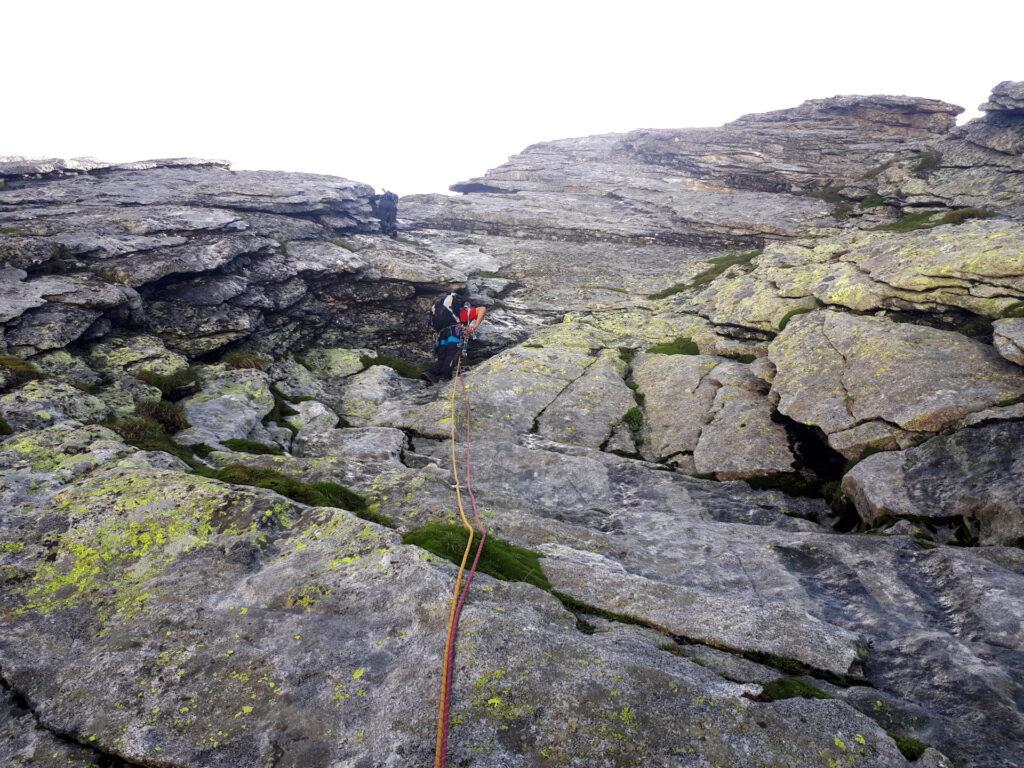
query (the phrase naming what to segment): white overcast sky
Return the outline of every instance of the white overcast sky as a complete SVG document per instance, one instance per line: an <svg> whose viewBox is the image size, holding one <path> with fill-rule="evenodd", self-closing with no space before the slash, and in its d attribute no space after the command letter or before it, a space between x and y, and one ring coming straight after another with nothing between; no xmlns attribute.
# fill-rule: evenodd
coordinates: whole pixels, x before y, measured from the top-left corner
<svg viewBox="0 0 1024 768"><path fill-rule="evenodd" d="M831 2L691 2L535 0L270 2L221 0L145 2L12 0L1 7L0 155L88 156L117 161L176 156L223 157L239 168L297 170L346 176L403 194L445 190L449 184L479 174L536 141L640 128L717 125L746 113L794 106L805 99L848 93L893 93L942 98L974 110L997 81L1024 78L1024 2L918 2L911 0Z"/></svg>

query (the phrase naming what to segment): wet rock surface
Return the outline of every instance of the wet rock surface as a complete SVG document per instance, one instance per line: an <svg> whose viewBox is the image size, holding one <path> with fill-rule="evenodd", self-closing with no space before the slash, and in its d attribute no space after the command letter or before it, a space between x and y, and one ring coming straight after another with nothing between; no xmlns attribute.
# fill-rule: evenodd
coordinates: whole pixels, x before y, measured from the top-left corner
<svg viewBox="0 0 1024 768"><path fill-rule="evenodd" d="M399 200L399 237L391 239L391 200L360 183L306 174L231 171L224 163L190 160L114 163L0 158L0 579L0 759L15 766L404 766L431 762L441 658L456 565L401 538L427 524L453 524L453 454L493 539L530 549L544 578L527 584L478 574L459 631L449 764L479 766L1016 766L1024 733L1024 563L1021 489L1024 391L1019 316L1024 294L1019 181L1024 109L1019 82L996 87L981 119L954 128L955 106L910 97L838 96L708 129L645 131L536 144L484 176L454 186L461 196L416 195ZM469 346L462 382L429 387L410 365L431 359L425 310L438 293L463 284L489 317Z"/></svg>

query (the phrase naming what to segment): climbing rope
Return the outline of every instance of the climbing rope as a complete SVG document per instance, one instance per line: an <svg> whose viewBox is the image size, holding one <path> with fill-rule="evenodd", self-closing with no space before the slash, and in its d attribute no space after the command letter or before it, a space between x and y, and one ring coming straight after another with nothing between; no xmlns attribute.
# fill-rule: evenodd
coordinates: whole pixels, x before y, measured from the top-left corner
<svg viewBox="0 0 1024 768"><path fill-rule="evenodd" d="M449 730L449 719L458 627L462 611L486 541L487 531L479 515L472 483L472 445L471 414L462 366L462 351L460 351L452 384L450 402L450 455L456 504L461 522L467 533L467 542L460 564L453 590L443 662L435 752L435 768L445 768ZM480 537L472 563L467 572L466 565L475 537L476 531L468 519L464 508L457 453L457 425L456 394L461 389L466 434L465 445L466 455L465 486L475 524L480 528Z"/></svg>

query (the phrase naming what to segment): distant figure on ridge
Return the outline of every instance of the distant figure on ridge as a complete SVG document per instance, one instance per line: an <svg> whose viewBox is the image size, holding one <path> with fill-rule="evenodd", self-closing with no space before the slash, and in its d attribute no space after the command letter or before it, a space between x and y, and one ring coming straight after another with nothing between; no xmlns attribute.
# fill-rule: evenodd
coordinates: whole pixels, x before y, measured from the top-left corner
<svg viewBox="0 0 1024 768"><path fill-rule="evenodd" d="M436 362L421 377L432 384L451 379L464 347L466 338L474 333L484 319L486 312L485 307L471 307L463 292L453 292L435 301L431 309L431 325L438 335L435 344Z"/></svg>

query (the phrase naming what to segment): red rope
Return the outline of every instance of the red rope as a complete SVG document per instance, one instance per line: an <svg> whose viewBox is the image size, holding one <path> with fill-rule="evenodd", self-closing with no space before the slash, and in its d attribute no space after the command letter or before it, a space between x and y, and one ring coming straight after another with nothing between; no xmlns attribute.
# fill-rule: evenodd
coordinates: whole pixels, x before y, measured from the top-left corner
<svg viewBox="0 0 1024 768"><path fill-rule="evenodd" d="M456 652L456 640L462 610L469 592L486 540L487 530L480 517L472 483L472 445L471 412L465 383L462 371L460 354L456 378L461 389L464 409L466 434L465 483L475 524L480 530L481 534L474 558L466 576L465 582L460 591L457 583L453 598L456 602L449 625L449 631L446 644L446 654L441 695L442 699L440 720L438 728L439 736L435 758L435 768L445 768L446 762L450 712ZM458 468L454 461L455 454L453 450L453 473L458 474ZM452 419L456 417L453 408Z"/></svg>

